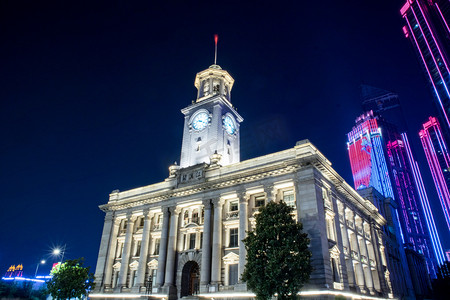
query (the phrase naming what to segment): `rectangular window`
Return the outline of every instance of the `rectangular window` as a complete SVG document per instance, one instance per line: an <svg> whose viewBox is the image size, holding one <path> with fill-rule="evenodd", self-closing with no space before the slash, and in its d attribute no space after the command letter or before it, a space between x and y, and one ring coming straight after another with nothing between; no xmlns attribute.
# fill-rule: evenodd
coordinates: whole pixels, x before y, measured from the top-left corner
<svg viewBox="0 0 450 300"><path fill-rule="evenodd" d="M238 280L238 264L230 264L229 267L229 278L228 283L229 285L233 285L237 284Z"/></svg>
<svg viewBox="0 0 450 300"><path fill-rule="evenodd" d="M124 245L124 243L119 243L118 247L118 251L117 258L121 258L122 256Z"/></svg>
<svg viewBox="0 0 450 300"><path fill-rule="evenodd" d="M154 285L155 287L157 274L157 269L152 269L150 286L152 288Z"/></svg>
<svg viewBox="0 0 450 300"><path fill-rule="evenodd" d="M191 233L190 235L189 233L189 249L195 249L196 238L196 234L195 233Z"/></svg>
<svg viewBox="0 0 450 300"><path fill-rule="evenodd" d="M230 238L229 247L238 247L239 240L238 237L238 228L231 228L230 231Z"/></svg>
<svg viewBox="0 0 450 300"><path fill-rule="evenodd" d="M231 201L230 204L230 209L231 213L233 211L238 211L239 207L238 209L238 201Z"/></svg>
<svg viewBox="0 0 450 300"><path fill-rule="evenodd" d="M160 239L158 238L156 239L155 240L155 244L154 253L152 254L156 255L159 255L160 241Z"/></svg>
<svg viewBox="0 0 450 300"><path fill-rule="evenodd" d="M202 249L203 245L203 232L201 232L200 235L200 244L199 248Z"/></svg>
<svg viewBox="0 0 450 300"><path fill-rule="evenodd" d="M265 205L265 197L263 196L256 196L254 202L255 200L255 208L258 208Z"/></svg>
<svg viewBox="0 0 450 300"><path fill-rule="evenodd" d="M294 191L292 190L288 190L290 191L284 191L283 194L283 202L285 202L288 206L295 207L295 202Z"/></svg>
<svg viewBox="0 0 450 300"><path fill-rule="evenodd" d="M144 226L144 217L141 217L139 223L138 227L141 228Z"/></svg>
<svg viewBox="0 0 450 300"><path fill-rule="evenodd" d="M141 247L142 241L137 241L136 252L134 256L140 256Z"/></svg>

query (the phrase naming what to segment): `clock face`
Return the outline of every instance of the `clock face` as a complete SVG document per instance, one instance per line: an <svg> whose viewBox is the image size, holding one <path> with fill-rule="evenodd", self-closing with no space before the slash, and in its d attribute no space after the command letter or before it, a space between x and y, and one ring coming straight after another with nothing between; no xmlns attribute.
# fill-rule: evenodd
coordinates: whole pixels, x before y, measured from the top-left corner
<svg viewBox="0 0 450 300"><path fill-rule="evenodd" d="M200 112L202 113L198 113L194 118L192 122L192 128L195 130L199 131L204 129L208 125L209 119L209 115L205 112Z"/></svg>
<svg viewBox="0 0 450 300"><path fill-rule="evenodd" d="M223 120L223 125L227 133L231 135L235 133L236 130L234 122L230 116L228 114Z"/></svg>

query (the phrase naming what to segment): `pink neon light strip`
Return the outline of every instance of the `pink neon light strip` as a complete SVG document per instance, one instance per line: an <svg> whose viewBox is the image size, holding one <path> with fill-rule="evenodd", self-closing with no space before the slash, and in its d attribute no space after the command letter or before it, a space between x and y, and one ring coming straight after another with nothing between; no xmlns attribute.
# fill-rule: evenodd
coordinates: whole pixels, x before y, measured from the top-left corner
<svg viewBox="0 0 450 300"><path fill-rule="evenodd" d="M440 266L445 260L445 257L438 233L436 227L434 219L425 189L421 175L417 163L414 159L412 153L406 133L401 133L404 142L406 151L413 173L414 180L416 184L418 191L420 202L423 208L426 223L429 230L434 252L436 256L437 260Z"/></svg>
<svg viewBox="0 0 450 300"><path fill-rule="evenodd" d="M448 189L440 167L436 152L432 143L429 133L430 128L427 130L422 130L420 136L423 146L430 168L432 175L441 203L442 207L449 230L450 230L450 214L449 210L450 204L450 194ZM434 130L438 130L438 128L434 126Z"/></svg>
<svg viewBox="0 0 450 300"><path fill-rule="evenodd" d="M440 105L445 117L448 126L450 127L450 122L447 115L440 97L438 92L437 91L433 78L425 60L422 52L419 45L413 30L409 21L407 18L405 18L410 29L411 35L413 38L415 42L416 46L419 51L420 55L422 59L428 74L434 90L437 97Z"/></svg>
<svg viewBox="0 0 450 300"><path fill-rule="evenodd" d="M443 20L448 32L450 33L450 29L447 23L447 22L444 17L438 5L438 3L435 3L435 4L440 15L442 19Z"/></svg>
<svg viewBox="0 0 450 300"><path fill-rule="evenodd" d="M441 57L442 62L443 61L447 71L447 73L450 73L447 63L443 56L438 43L437 42L425 15L420 5L419 1L417 1L417 4L427 25L429 32L430 32L436 47ZM447 93L449 96L450 98L450 95L445 83L443 76L440 71L439 68L439 67L434 59L434 55L432 55L433 59L435 62L436 66L438 69L441 76L442 81L444 86L445 86ZM412 10L415 16L414 10L413 7ZM421 28L419 21L418 23L420 28ZM423 35L425 40L426 40L425 35ZM432 53L430 48L429 46L430 53ZM428 46L428 41L427 44Z"/></svg>
<svg viewBox="0 0 450 300"><path fill-rule="evenodd" d="M423 37L434 63L437 70L439 74L443 84L448 96L450 97L450 94L445 83L444 77L443 76L438 65L431 49L431 47L427 40L422 28L422 27L418 19L413 7L411 7L411 11L413 12L414 16L416 19ZM422 16L426 23L428 27L429 32L430 32L436 47L438 51L441 56L442 61L444 61L445 66L447 70L447 73L449 73L449 70L440 50L439 46L436 41L430 27L428 23L425 15L424 15L419 3L417 2L419 8L422 13Z"/></svg>

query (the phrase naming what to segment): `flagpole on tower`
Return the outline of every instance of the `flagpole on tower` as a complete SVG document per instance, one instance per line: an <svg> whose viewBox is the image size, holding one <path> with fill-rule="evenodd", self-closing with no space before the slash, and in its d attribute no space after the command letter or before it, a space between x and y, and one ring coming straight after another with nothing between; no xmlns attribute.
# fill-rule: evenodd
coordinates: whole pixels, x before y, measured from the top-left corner
<svg viewBox="0 0 450 300"><path fill-rule="evenodd" d="M217 48L218 38L218 34L216 34L214 35L215 47L215 55L214 64L216 64L217 60Z"/></svg>

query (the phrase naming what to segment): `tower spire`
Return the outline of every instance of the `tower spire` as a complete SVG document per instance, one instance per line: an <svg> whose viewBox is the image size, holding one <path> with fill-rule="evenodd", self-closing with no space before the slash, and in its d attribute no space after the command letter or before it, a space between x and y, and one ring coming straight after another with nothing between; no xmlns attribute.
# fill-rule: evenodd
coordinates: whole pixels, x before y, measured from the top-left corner
<svg viewBox="0 0 450 300"><path fill-rule="evenodd" d="M218 34L216 34L214 35L215 47L215 52L214 65L218 64L216 63L217 61L217 48L218 38Z"/></svg>

